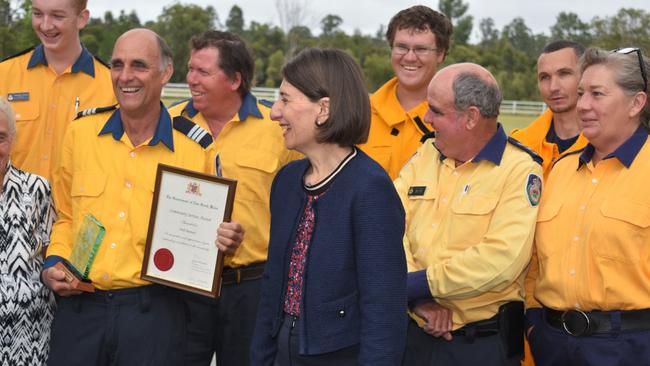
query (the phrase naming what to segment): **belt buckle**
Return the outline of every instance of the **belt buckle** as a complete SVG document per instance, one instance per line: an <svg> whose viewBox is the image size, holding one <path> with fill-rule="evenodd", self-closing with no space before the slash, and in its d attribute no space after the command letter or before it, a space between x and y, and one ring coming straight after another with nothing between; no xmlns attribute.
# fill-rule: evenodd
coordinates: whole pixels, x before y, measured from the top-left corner
<svg viewBox="0 0 650 366"><path fill-rule="evenodd" d="M590 334L590 328L591 324L590 319L586 313L580 310L576 309L572 309L563 312L561 316L561 320L563 328L567 334L577 337ZM576 325L574 320L581 320L584 325L581 330L571 325ZM573 324L568 324L570 322Z"/></svg>

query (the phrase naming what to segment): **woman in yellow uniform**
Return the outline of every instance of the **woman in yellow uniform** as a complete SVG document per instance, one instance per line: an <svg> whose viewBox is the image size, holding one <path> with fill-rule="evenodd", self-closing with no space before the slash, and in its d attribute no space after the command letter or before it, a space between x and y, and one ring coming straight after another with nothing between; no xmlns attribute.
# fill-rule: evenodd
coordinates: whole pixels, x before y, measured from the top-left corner
<svg viewBox="0 0 650 366"><path fill-rule="evenodd" d="M540 206L535 242L538 258L538 268L531 268L536 277L535 290L528 302L540 306L527 310L528 338L537 365L650 365L650 196L647 191L650 174L650 142L648 138L650 111L648 100L648 62L639 49L626 48L613 51L588 49L581 61L582 78L579 85L578 113L581 130L590 142L585 148L558 161L551 172Z"/></svg>

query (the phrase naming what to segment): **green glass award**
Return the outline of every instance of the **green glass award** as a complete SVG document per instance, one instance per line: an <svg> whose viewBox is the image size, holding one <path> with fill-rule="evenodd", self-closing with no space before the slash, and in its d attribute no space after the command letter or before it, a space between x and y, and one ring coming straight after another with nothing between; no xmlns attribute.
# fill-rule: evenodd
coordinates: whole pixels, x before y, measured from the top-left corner
<svg viewBox="0 0 650 366"><path fill-rule="evenodd" d="M86 292L94 292L94 287L88 277L93 262L102 240L105 234L105 229L101 223L91 214L86 214L80 227L75 239L69 260L65 260L58 262L55 266L64 272L66 277L66 281L71 284L74 289Z"/></svg>

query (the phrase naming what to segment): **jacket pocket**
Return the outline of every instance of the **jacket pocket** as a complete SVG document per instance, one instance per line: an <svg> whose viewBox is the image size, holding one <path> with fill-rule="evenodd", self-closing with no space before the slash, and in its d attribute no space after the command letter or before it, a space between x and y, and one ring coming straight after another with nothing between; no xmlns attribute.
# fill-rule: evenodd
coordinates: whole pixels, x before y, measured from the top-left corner
<svg viewBox="0 0 650 366"><path fill-rule="evenodd" d="M71 187L71 197L96 197L101 195L105 188L107 177L105 174L97 172L76 172L73 176Z"/></svg>
<svg viewBox="0 0 650 366"><path fill-rule="evenodd" d="M492 212L495 208L498 202L498 197L487 196L483 195L467 195L460 198L457 202L452 205L452 212L456 214L478 216L486 215Z"/></svg>
<svg viewBox="0 0 650 366"><path fill-rule="evenodd" d="M446 229L450 231L449 238L454 238L454 242L450 241L447 245L449 249L462 251L474 245L482 240L489 227L493 213L498 202L498 197L486 195L469 193L454 200L451 204L452 218Z"/></svg>
<svg viewBox="0 0 650 366"><path fill-rule="evenodd" d="M647 241L648 226L650 228L650 207L645 203L622 199L615 200L606 200L601 206L600 211L604 218L602 223L597 224L607 228L607 230L599 230L599 234L605 236L594 241L592 247L596 255L606 258L614 259L620 261L633 263L638 261L643 252L648 252L646 247Z"/></svg>
<svg viewBox="0 0 650 366"><path fill-rule="evenodd" d="M11 106L15 113L16 121L19 124L23 122L28 122L36 120L40 114L40 108L39 100L31 99L27 101L15 101L11 102ZM33 98L33 95L30 97Z"/></svg>
<svg viewBox="0 0 650 366"><path fill-rule="evenodd" d="M317 307L317 312L312 320L318 323L317 329L320 329L320 336L326 337L345 334L349 337L360 332L360 317L358 299L358 291L351 294L335 300L321 303Z"/></svg>
<svg viewBox="0 0 650 366"><path fill-rule="evenodd" d="M268 202L270 192L269 191L272 179L279 168L280 162L277 156L270 152L257 153L241 152L237 156L236 163L237 167L236 176L232 177L238 180L237 192L236 198L261 202Z"/></svg>
<svg viewBox="0 0 650 366"><path fill-rule="evenodd" d="M555 201L545 202L543 201L539 208L537 220L536 235L535 243L539 259L547 259L562 248L558 241L559 241L556 230L552 229L549 224L552 221L557 217L562 206L562 201Z"/></svg>

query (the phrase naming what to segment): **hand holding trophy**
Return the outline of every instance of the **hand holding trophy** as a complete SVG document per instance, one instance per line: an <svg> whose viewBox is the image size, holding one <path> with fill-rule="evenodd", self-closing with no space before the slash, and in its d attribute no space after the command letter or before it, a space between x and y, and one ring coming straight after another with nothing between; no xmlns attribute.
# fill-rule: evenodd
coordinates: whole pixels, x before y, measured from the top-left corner
<svg viewBox="0 0 650 366"><path fill-rule="evenodd" d="M65 273L65 280L76 290L87 292L94 292L95 289L88 277L93 262L102 240L105 234L105 229L101 223L91 214L86 214L77 234L69 260L63 260L54 266Z"/></svg>

